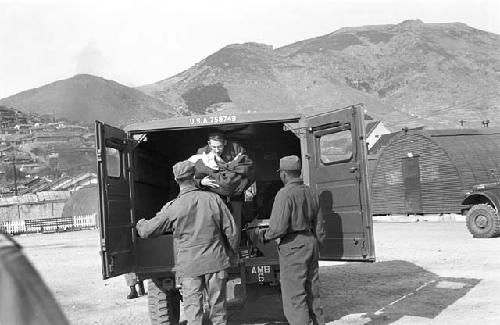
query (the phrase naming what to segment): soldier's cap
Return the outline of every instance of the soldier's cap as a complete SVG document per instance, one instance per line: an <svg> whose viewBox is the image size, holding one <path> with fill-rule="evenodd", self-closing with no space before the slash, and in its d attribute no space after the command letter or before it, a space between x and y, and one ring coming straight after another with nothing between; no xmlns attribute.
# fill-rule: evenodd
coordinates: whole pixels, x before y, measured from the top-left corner
<svg viewBox="0 0 500 325"><path fill-rule="evenodd" d="M285 156L280 159L278 172L279 171L283 170L288 171L300 171L301 169L301 160L298 156L294 155L289 155L291 156Z"/></svg>
<svg viewBox="0 0 500 325"><path fill-rule="evenodd" d="M183 161L181 161L175 164L172 168L174 177L176 180L188 178L194 176L195 172L195 165L191 162L187 160Z"/></svg>

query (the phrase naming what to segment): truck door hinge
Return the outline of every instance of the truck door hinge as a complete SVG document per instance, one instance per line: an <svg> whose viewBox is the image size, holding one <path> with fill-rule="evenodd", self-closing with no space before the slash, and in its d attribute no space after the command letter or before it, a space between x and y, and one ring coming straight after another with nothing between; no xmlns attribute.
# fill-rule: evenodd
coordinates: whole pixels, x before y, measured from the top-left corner
<svg viewBox="0 0 500 325"><path fill-rule="evenodd" d="M97 149L96 152L97 161L100 162L102 161L102 151L101 149Z"/></svg>
<svg viewBox="0 0 500 325"><path fill-rule="evenodd" d="M108 268L110 273L114 272L114 257L111 257L111 259L109 263L108 264Z"/></svg>
<svg viewBox="0 0 500 325"><path fill-rule="evenodd" d="M369 254L367 252L366 241L364 240L363 239L361 249L363 257L365 257Z"/></svg>

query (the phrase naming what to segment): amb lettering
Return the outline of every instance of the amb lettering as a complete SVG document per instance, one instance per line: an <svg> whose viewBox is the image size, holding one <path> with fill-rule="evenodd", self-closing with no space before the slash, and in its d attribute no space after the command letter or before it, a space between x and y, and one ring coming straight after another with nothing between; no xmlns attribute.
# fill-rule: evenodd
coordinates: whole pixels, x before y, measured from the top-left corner
<svg viewBox="0 0 500 325"><path fill-rule="evenodd" d="M264 282L265 279L264 274L267 273L271 273L271 266L269 265L266 265L262 266L253 266L251 271L253 274L257 274L258 280L260 282Z"/></svg>

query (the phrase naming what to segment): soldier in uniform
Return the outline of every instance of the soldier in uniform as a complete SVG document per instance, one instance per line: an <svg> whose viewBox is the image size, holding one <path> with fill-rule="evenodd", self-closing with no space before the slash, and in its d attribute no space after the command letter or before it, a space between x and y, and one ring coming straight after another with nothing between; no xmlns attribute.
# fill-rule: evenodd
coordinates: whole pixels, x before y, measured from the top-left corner
<svg viewBox="0 0 500 325"><path fill-rule="evenodd" d="M198 149L198 154L211 152L215 154L217 160L228 163L235 159L239 155L247 154L245 148L236 142L228 142L223 133L215 132L210 134L209 133L207 145ZM236 214L235 220L239 225L241 220L242 201L241 197L245 188L236 189L236 196L231 201L231 207L233 211L233 215ZM219 186L214 180L209 177L206 177L200 181L198 185L215 188Z"/></svg>
<svg viewBox="0 0 500 325"><path fill-rule="evenodd" d="M320 303L319 258L319 250L325 236L324 226L318 198L311 188L303 183L301 177L301 162L299 157L294 155L281 158L279 173L284 186L276 195L271 214L269 228L265 230L257 230L258 240L264 243L274 239L278 240L280 271L280 280L284 313L290 325L319 324L325 324L322 308Z"/></svg>
<svg viewBox="0 0 500 325"><path fill-rule="evenodd" d="M227 269L230 265L230 259L237 251L237 229L233 218L226 205L218 195L209 191L202 191L195 186L194 175L195 171L193 163L186 161L182 161L173 166L173 174L180 188L179 196L165 205L154 218L147 220L143 219L139 220L136 227L140 236L144 238L152 234L161 234L173 228L173 234L176 250L176 277L180 278L181 292L183 299L185 315L189 324L201 325L203 314L203 292L207 291L210 310L210 319L214 325L227 324L226 309L226 295Z"/></svg>
<svg viewBox="0 0 500 325"><path fill-rule="evenodd" d="M127 295L127 299L133 299L137 298L146 294L143 281L141 280L139 281L136 274L134 273L128 273L124 275L127 286L129 286L130 290L129 294ZM137 292L136 285L138 285L138 290Z"/></svg>
<svg viewBox="0 0 500 325"><path fill-rule="evenodd" d="M204 154L212 153L216 155L216 160L225 163L229 163L239 156L247 154L246 149L236 142L229 142L223 133L219 132L209 133L207 145L198 149L197 154ZM243 208L243 204L245 199L244 192L249 185L253 182L253 170L247 175L248 181L240 184L232 197L222 197L228 205L235 221L237 228L241 230ZM196 180L197 186L203 189L204 187L217 188L219 187L215 180L207 176L200 180ZM238 245L240 240L239 238L240 234L238 232L237 237Z"/></svg>
<svg viewBox="0 0 500 325"><path fill-rule="evenodd" d="M46 325L68 325L69 323L62 311L41 277L21 251L21 247L12 239L6 234L0 232L0 324Z"/></svg>

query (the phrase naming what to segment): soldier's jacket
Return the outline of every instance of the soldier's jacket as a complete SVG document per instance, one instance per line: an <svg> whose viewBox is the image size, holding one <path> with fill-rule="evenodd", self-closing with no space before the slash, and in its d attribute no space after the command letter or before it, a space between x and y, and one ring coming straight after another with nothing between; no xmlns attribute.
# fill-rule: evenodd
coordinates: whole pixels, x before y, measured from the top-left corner
<svg viewBox="0 0 500 325"><path fill-rule="evenodd" d="M197 164L196 168L197 172L196 179L198 188L202 188L200 181L205 176L211 176L220 186L218 189L206 188L223 196L231 197L237 201L243 201L242 193L251 185L255 178L255 170L253 161L242 146L236 142L229 141L219 156L224 160L217 162L219 170L215 172L209 168L199 168L203 165ZM208 145L198 149L197 154L210 153L211 149Z"/></svg>
<svg viewBox="0 0 500 325"><path fill-rule="evenodd" d="M230 266L230 256L237 252L237 229L233 218L227 206L217 194L207 191L200 190L193 186L182 189L178 197L164 206L153 219L138 223L137 227L141 238L151 233L158 234L166 232L172 228L176 250L176 264L175 269L178 276L194 277L223 270Z"/></svg>
<svg viewBox="0 0 500 325"><path fill-rule="evenodd" d="M214 179L219 186L218 188L208 188L208 190L212 191L222 196L229 197L236 197L241 195L243 191L249 187L250 183L254 176L253 162L246 154L240 154L235 159L228 163L222 162L217 162L218 169L214 170L204 164L202 160L198 160L195 164L195 179L200 181L206 176L210 176L210 178Z"/></svg>
<svg viewBox="0 0 500 325"><path fill-rule="evenodd" d="M278 191L273 204L269 227L265 234L265 239L269 240L282 238L288 234L305 231L311 231L318 240L321 246L326 236L324 225L324 221L320 207L318 197L310 187L304 184L302 180L295 180L288 183Z"/></svg>

